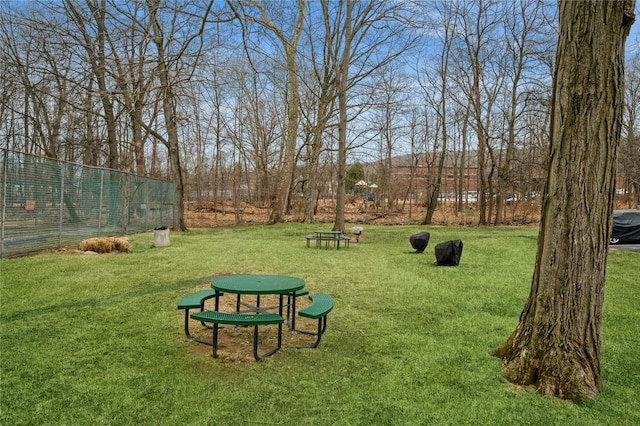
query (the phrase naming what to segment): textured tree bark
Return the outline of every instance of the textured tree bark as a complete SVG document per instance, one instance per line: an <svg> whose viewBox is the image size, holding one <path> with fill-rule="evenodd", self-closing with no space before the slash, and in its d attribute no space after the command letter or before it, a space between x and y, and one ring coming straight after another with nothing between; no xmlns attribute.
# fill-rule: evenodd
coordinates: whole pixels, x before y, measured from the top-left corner
<svg viewBox="0 0 640 426"><path fill-rule="evenodd" d="M595 398L601 386L600 357L600 334L606 262L613 204L616 159L621 127L624 86L624 44L634 17L635 0L621 1L578 1L560 1L560 29L555 70L550 146L550 160L538 240L538 249L531 290L516 329L504 344L493 353L503 361L505 380L520 385L534 385L540 394L576 401L585 401Z"/></svg>

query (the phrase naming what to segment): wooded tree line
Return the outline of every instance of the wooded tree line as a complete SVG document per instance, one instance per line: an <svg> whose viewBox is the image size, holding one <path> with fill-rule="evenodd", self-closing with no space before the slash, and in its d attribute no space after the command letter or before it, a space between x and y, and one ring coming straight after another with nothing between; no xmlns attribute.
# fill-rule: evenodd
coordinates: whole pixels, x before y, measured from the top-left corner
<svg viewBox="0 0 640 426"><path fill-rule="evenodd" d="M430 223L442 191L443 174L456 169L458 208L464 208L462 184L466 168L477 168L478 209L480 223L501 223L505 214L505 201L510 194L543 191L531 183L547 167L551 90L557 34L557 3L539 0L501 1L494 0L416 1L295 0L286 2L257 0L48 0L0 2L0 137L4 148L173 180L175 187L174 229L186 229L183 210L187 201L246 202L270 207L270 223L280 222L294 209L308 222L313 222L319 199L332 198L336 203L335 229L343 229L348 167L356 163L376 165L366 180L378 183L378 197L386 201L381 207L391 210L405 206L396 202L419 190L428 209L423 223ZM640 202L640 130L637 118L640 101L640 54L627 56L625 116L617 171L633 204ZM422 180L399 181L394 173L399 155L410 159L412 173L421 174ZM419 181L423 188L410 187Z"/></svg>

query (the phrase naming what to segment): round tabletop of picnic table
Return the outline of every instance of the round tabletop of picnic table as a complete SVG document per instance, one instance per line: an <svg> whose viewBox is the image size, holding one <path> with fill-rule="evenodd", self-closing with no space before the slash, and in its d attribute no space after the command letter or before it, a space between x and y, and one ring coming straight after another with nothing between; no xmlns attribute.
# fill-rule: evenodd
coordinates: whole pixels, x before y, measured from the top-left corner
<svg viewBox="0 0 640 426"><path fill-rule="evenodd" d="M292 276L260 274L241 274L237 275L230 275L217 278L212 280L211 284L212 288L222 293L245 294L287 294L302 289L305 285L304 280Z"/></svg>

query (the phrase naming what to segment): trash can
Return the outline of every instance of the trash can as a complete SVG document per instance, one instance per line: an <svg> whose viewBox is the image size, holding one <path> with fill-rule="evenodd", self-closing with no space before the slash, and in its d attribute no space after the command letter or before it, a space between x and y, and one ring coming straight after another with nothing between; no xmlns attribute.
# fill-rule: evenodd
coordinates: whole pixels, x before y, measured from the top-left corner
<svg viewBox="0 0 640 426"><path fill-rule="evenodd" d="M351 231L355 236L356 240L356 243L360 242L359 241L359 239L363 231L363 228L361 227L353 227L352 226Z"/></svg>
<svg viewBox="0 0 640 426"><path fill-rule="evenodd" d="M167 226L163 226L154 229L154 247L165 247L170 245L169 230Z"/></svg>

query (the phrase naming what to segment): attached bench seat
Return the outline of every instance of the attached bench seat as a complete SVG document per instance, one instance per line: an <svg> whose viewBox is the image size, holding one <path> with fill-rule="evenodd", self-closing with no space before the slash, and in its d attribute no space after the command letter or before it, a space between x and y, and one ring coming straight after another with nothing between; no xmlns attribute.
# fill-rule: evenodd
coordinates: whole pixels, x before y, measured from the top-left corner
<svg viewBox="0 0 640 426"><path fill-rule="evenodd" d="M306 241L307 247L310 247L310 241L316 241L316 246L321 247L323 240L325 243L325 248L328 249L330 243L334 245L334 248L337 244L337 249L341 248L340 247L340 243L343 242L345 247L348 248L352 237L346 236L328 236L322 237L310 236L306 236Z"/></svg>
<svg viewBox="0 0 640 426"><path fill-rule="evenodd" d="M339 250L341 241L344 242L345 247L348 248L351 240L351 237L346 236L342 236L337 238L337 249Z"/></svg>
<svg viewBox="0 0 640 426"><path fill-rule="evenodd" d="M298 330L297 331L307 334L318 336L316 340L311 346L305 346L305 348L315 348L319 345L322 335L326 331L327 317L328 313L330 313L334 306L334 302L331 296L327 294L315 294L308 297L312 300L312 304L298 312L300 316L312 319L318 319L318 325L316 333Z"/></svg>
<svg viewBox="0 0 640 426"><path fill-rule="evenodd" d="M310 247L310 243L311 241L315 241L316 239L316 237L314 236L307 236L305 237L306 239L306 243L307 247Z"/></svg>
<svg viewBox="0 0 640 426"><path fill-rule="evenodd" d="M213 334L211 343L213 348L213 357L217 359L218 334L219 324L223 324L241 326L254 326L253 337L253 350L254 358L258 361L273 354L282 348L282 325L284 321L283 317L277 314L266 313L260 314L250 314L228 313L216 311L207 311L191 314L192 319L206 323L213 323ZM278 324L278 343L276 348L263 355L258 355L258 325L269 325L271 324Z"/></svg>
<svg viewBox="0 0 640 426"><path fill-rule="evenodd" d="M189 313L190 309L200 309L200 311L204 311L204 305L205 301L215 297L215 290L211 289L204 290L188 294L181 298L178 302L177 309L183 309L185 312L184 330L187 337L191 340L201 343L211 345L211 342L191 335L189 328Z"/></svg>

